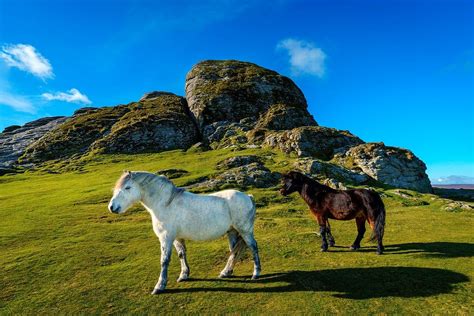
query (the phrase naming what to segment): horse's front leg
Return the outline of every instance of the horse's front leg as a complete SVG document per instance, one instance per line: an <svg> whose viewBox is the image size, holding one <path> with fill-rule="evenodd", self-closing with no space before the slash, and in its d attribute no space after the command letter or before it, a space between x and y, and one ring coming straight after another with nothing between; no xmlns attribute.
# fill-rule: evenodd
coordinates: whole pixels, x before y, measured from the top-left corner
<svg viewBox="0 0 474 316"><path fill-rule="evenodd" d="M165 287L166 287L167 281L168 268L171 256L173 241L174 238L170 238L167 236L159 236L161 247L161 270L159 279L152 293L153 294L158 294L164 291Z"/></svg>
<svg viewBox="0 0 474 316"><path fill-rule="evenodd" d="M180 282L185 280L189 278L190 269L186 258L186 252L185 241L182 239L178 239L174 240L173 244L177 252L180 259L181 267L181 272L179 277L176 282Z"/></svg>
<svg viewBox="0 0 474 316"><path fill-rule="evenodd" d="M316 214L316 216L318 223L320 227L320 232L322 240L321 249L322 252L324 252L328 250L327 233L327 225L326 227L327 220L325 217L320 214Z"/></svg>

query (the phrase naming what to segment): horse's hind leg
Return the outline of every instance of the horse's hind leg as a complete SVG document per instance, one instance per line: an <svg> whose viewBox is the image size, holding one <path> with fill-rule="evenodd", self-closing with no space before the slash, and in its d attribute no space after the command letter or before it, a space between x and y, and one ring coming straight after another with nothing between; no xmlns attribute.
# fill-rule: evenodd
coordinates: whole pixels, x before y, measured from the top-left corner
<svg viewBox="0 0 474 316"><path fill-rule="evenodd" d="M235 229L231 229L227 234L228 234L230 254L226 265L219 275L220 278L228 277L232 275L235 263L239 256L242 251L245 244L242 238Z"/></svg>
<svg viewBox="0 0 474 316"><path fill-rule="evenodd" d="M328 228L326 224L328 223L327 218L325 218L321 215L320 214L316 214L316 216L318 223L320 227L320 233L322 241L321 242L321 250L322 252L326 252L328 249L327 234Z"/></svg>
<svg viewBox="0 0 474 316"><path fill-rule="evenodd" d="M186 252L185 241L182 239L177 239L175 240L174 240L173 244L178 254L179 260L180 258L181 268L181 272L179 277L176 282L180 282L185 280L189 278L190 269L186 258Z"/></svg>
<svg viewBox="0 0 474 316"><path fill-rule="evenodd" d="M329 220L326 220L326 234L329 242L329 246L333 247L334 245L335 247L335 240L331 232L330 223L329 225Z"/></svg>
<svg viewBox="0 0 474 316"><path fill-rule="evenodd" d="M261 269L257 243L252 232L252 233L243 234L242 237L245 242L252 252L254 264L254 269L252 277L252 279L257 279L260 274Z"/></svg>
<svg viewBox="0 0 474 316"><path fill-rule="evenodd" d="M354 242L350 248L352 250L358 250L360 247L360 243L363 238L364 235L366 230L365 225L366 220L365 216L360 216L355 218L358 232L358 234Z"/></svg>

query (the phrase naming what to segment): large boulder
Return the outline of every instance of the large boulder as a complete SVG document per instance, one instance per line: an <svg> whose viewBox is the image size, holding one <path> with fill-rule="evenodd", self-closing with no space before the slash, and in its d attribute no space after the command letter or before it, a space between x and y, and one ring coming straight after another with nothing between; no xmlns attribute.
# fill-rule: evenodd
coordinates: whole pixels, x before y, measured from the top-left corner
<svg viewBox="0 0 474 316"><path fill-rule="evenodd" d="M27 147L39 139L46 133L67 120L67 117L58 116L53 117L46 117L27 123L22 126L16 125L7 127L0 135L0 167L10 167L16 164L18 159L25 151Z"/></svg>
<svg viewBox="0 0 474 316"><path fill-rule="evenodd" d="M290 79L275 72L250 63L232 60L210 60L199 63L193 67L186 77L186 98L190 109L193 113L201 129L210 124L221 121L238 122L245 118L257 118L264 114L274 105L286 106L299 109L298 114L304 116L308 122L315 122L310 119L311 115L306 110L307 106L305 98L302 92ZM288 121L286 128L290 125ZM299 120L296 124L300 124Z"/></svg>
<svg viewBox="0 0 474 316"><path fill-rule="evenodd" d="M140 102L131 105L130 110L119 119L111 128L110 133L98 140L92 145L92 149L107 153L122 153L155 152L177 149L186 149L190 147L199 140L199 135L197 127L187 107L186 100L183 98L170 93L156 93L143 97Z"/></svg>
<svg viewBox="0 0 474 316"><path fill-rule="evenodd" d="M366 143L354 147L343 153L338 154L334 159L347 168L354 170L361 171L380 182L394 187L410 189L418 191L431 193L433 190L426 172L426 165L410 151L405 149L386 146L382 143Z"/></svg>
<svg viewBox="0 0 474 316"><path fill-rule="evenodd" d="M291 130L268 132L255 136L256 141L263 140L261 145L279 149L287 154L294 153L299 157L312 157L324 160L330 160L336 153L345 151L349 148L363 143L363 141L349 132L335 129L317 126L303 126Z"/></svg>

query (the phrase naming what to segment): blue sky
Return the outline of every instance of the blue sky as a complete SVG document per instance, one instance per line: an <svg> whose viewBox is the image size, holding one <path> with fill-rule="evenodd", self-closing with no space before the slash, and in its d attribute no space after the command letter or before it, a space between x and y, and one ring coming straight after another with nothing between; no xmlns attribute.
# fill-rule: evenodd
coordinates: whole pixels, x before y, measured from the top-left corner
<svg viewBox="0 0 474 316"><path fill-rule="evenodd" d="M349 130L366 141L382 141L388 145L409 148L427 164L429 176L433 178L452 175L474 176L474 1L410 1L406 0L390 1L205 1L90 1L0 0L0 130L9 125L20 124L46 115L70 115L76 109L88 105L97 106L114 105L138 100L146 91L161 90L183 95L186 72L197 62L207 59L236 59L253 62L291 77L303 91L308 101L310 111L320 125Z"/></svg>

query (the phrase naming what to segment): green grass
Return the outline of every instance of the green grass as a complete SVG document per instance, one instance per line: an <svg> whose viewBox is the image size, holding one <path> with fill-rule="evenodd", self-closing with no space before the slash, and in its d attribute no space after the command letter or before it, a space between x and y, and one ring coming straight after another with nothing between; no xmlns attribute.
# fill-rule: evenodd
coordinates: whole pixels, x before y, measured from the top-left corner
<svg viewBox="0 0 474 316"><path fill-rule="evenodd" d="M233 155L256 154L267 156L266 166L275 171L287 171L292 160L279 153L250 150L235 152L220 150L201 153L185 153L178 151L156 154L102 156L86 158L77 170L56 164L34 172L0 177L0 314L59 314L188 313L254 313L299 314L316 313L370 314L472 314L474 310L472 290L474 243L474 214L470 212L443 212L440 207L447 202L432 195L413 194L409 199L398 196L391 189L383 193L387 208L386 254L376 256L374 245L363 240L361 252L352 252L347 249L356 235L355 222L331 221L337 245L327 253L319 253L320 240L315 233L317 227L299 196L281 197L275 189L251 189L257 201L256 237L259 245L263 271L261 280L251 281L252 264L249 253L236 265L235 278L222 281L216 278L226 261L228 248L226 238L210 242L187 242L192 280L178 284L179 264L175 252L170 265L168 291L158 296L149 295L159 276L160 258L159 242L152 232L149 215L138 206L122 216L108 214L107 203L111 196L111 188L123 169L154 171L169 168L185 169L191 173L172 181L180 185L217 172L215 166L217 162ZM51 174L59 169L64 173Z"/></svg>

